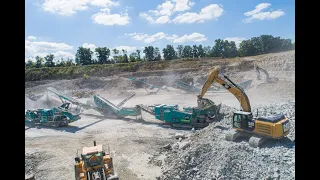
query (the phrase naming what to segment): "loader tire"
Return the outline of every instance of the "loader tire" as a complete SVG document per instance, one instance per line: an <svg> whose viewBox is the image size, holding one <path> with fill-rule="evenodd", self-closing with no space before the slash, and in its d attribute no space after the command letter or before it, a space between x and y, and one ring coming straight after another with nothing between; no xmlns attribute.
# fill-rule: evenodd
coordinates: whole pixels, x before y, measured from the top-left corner
<svg viewBox="0 0 320 180"><path fill-rule="evenodd" d="M79 180L80 179L78 170L77 169L76 165L74 165L75 179L75 180Z"/></svg>

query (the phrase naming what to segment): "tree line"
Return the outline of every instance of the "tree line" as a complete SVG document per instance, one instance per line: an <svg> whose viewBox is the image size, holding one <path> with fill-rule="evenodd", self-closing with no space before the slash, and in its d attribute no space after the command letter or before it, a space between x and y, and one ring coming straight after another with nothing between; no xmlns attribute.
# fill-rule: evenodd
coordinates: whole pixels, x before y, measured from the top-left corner
<svg viewBox="0 0 320 180"><path fill-rule="evenodd" d="M163 57L161 55L159 47L149 46L145 47L143 51L144 55L142 58L141 54L141 50L137 50L129 54L128 54L126 50L110 49L106 47L99 47L95 48L94 52L89 48L79 47L75 56L75 62L71 59L64 60L62 59L54 62L54 55L50 54L43 58L38 56L36 58L35 62L31 61L25 62L25 67L28 68L53 67L61 67L81 65L99 64L103 64L126 63L140 61L158 61L162 60L185 59L217 58L227 58L249 56L292 50L295 48L295 43L291 43L291 39L283 39L279 37L274 37L271 35L262 35L259 37L254 37L248 40L245 40L241 42L238 49L234 41L230 41L219 39L215 40L215 43L213 47L207 46L203 47L202 45L178 45L175 49L171 44L162 49ZM96 58L92 57L96 54Z"/></svg>

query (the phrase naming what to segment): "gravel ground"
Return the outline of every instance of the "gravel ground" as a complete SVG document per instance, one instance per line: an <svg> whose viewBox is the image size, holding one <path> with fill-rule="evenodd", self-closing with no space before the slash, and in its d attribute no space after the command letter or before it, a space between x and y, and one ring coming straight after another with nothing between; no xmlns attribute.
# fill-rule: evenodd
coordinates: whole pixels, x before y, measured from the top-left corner
<svg viewBox="0 0 320 180"><path fill-rule="evenodd" d="M173 144L167 145L167 149L163 148L153 159L157 159L161 155L167 156L163 161L163 170L160 179L166 180L173 179L197 180L204 179L291 179L295 179L295 145L294 141L295 133L295 106L293 101L281 104L276 104L269 106L259 106L269 110L269 112L284 112L289 119L291 126L291 130L288 136L289 139L281 140L269 140L260 148L253 148L248 145L248 138L238 142L229 142L224 139L225 135L230 129L231 115L220 122L214 123L204 129L193 132L183 134L184 139L177 140ZM235 108L225 107L223 109L226 114L230 114Z"/></svg>

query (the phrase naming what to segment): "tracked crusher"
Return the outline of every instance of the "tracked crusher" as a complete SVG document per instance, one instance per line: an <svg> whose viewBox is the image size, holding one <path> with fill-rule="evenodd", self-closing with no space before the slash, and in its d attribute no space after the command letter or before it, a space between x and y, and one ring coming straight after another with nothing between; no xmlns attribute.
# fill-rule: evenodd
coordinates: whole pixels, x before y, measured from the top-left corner
<svg viewBox="0 0 320 180"><path fill-rule="evenodd" d="M69 111L69 107L70 103L65 103L61 105L62 106L51 108L53 109L42 109L26 110L25 113L25 121L26 125L34 126L38 125L42 125L55 127L66 126L71 122L77 121L81 118L79 114L81 113L76 113L76 114Z"/></svg>
<svg viewBox="0 0 320 180"><path fill-rule="evenodd" d="M219 113L221 104L217 105L215 103L208 99L203 98L202 100L198 101L198 107L183 107L183 111L179 110L179 106L177 105L162 104L150 106L146 106L141 104L136 106L139 109L152 115L157 119L163 121L167 125L174 127L184 127L199 128L203 128L207 126L219 118Z"/></svg>

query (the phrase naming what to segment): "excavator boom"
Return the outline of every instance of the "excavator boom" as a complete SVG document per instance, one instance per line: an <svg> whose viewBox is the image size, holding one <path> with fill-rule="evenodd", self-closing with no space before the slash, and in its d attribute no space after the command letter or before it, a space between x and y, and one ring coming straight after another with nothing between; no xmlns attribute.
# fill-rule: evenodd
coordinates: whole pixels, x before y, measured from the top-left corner
<svg viewBox="0 0 320 180"><path fill-rule="evenodd" d="M266 78L266 81L269 81L270 79L269 75L267 71L263 69L258 66L256 66L257 76L258 74L258 79L260 79L260 71L264 73Z"/></svg>
<svg viewBox="0 0 320 180"><path fill-rule="evenodd" d="M217 67L215 67L211 72L202 88L202 89L199 95L198 96L199 99L203 98L203 97L211 86L215 83L213 82L217 82L225 88L231 93L235 96L240 103L243 110L243 111L247 112L251 112L251 106L248 98L246 94L243 89L230 80L228 77L220 73L219 72L219 68ZM219 74L221 74L227 81L224 80L219 77Z"/></svg>

